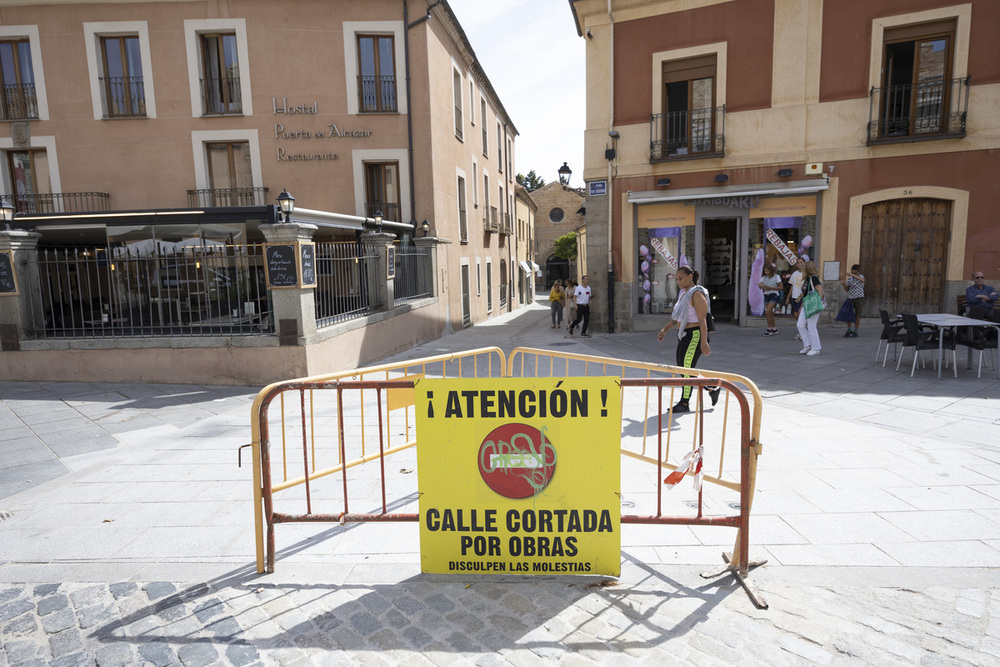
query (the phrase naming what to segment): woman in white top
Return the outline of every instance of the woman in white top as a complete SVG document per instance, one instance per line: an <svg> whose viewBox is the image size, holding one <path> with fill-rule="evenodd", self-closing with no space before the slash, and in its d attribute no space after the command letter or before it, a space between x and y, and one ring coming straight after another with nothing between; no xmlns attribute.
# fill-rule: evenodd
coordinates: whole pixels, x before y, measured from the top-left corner
<svg viewBox="0 0 1000 667"><path fill-rule="evenodd" d="M800 308L797 323L797 327L804 347L798 353L813 356L819 355L822 347L817 326L820 315L819 311L806 319L805 308ZM817 267L813 261L805 262L804 281L802 292L803 298L811 292L816 291L823 298L823 290L822 283L819 277Z"/></svg>
<svg viewBox="0 0 1000 667"><path fill-rule="evenodd" d="M677 323L678 329L678 343L676 353L676 365L693 369L701 355L711 355L706 319L708 310L707 289L698 285L699 273L686 266L682 266L676 271L675 278L679 292L669 323L658 332L658 340L662 343L667 332ZM687 384L683 387L681 400L673 408L674 413L690 412L689 402L693 387ZM717 404L720 388L709 389L712 405Z"/></svg>
<svg viewBox="0 0 1000 667"><path fill-rule="evenodd" d="M782 292L782 283L781 279L775 272L774 268L770 264L765 263L762 270L763 274L758 285L763 292L765 307L765 316L767 324L767 328L764 334L766 336L776 335L778 332L775 319L774 312L776 306L779 302Z"/></svg>

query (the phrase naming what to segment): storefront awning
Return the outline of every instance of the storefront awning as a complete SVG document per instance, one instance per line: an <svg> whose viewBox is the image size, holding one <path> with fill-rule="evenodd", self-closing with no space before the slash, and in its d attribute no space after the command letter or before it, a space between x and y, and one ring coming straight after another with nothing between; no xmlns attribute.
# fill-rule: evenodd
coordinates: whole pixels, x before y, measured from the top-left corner
<svg viewBox="0 0 1000 667"><path fill-rule="evenodd" d="M527 273L531 273L532 271L532 264L527 261L521 261L520 264L521 269Z"/></svg>
<svg viewBox="0 0 1000 667"><path fill-rule="evenodd" d="M696 188L667 191L628 191L628 202L632 204L641 204L712 199L725 197L754 196L775 196L814 193L829 189L829 181L824 177L816 179L790 182Z"/></svg>

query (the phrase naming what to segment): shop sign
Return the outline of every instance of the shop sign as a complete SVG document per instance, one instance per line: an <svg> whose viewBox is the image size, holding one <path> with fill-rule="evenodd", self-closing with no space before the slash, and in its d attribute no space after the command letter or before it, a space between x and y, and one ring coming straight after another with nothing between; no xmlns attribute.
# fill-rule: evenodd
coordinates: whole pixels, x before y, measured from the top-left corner
<svg viewBox="0 0 1000 667"><path fill-rule="evenodd" d="M620 461L621 393L616 377L581 378L421 379L415 383L419 499L421 571L430 573L599 574L617 576L620 572Z"/></svg>
<svg viewBox="0 0 1000 667"><path fill-rule="evenodd" d="M664 203L660 204L649 204L638 206L637 219L639 229L652 228L686 226L695 224L695 207L683 203Z"/></svg>
<svg viewBox="0 0 1000 667"><path fill-rule="evenodd" d="M589 183L589 196L605 196L607 193L607 180L601 180L599 181L593 181Z"/></svg>
<svg viewBox="0 0 1000 667"><path fill-rule="evenodd" d="M760 199L758 204L750 208L750 218L802 217L816 214L816 196L798 196L796 197L769 197Z"/></svg>
<svg viewBox="0 0 1000 667"><path fill-rule="evenodd" d="M332 123L317 127L290 127L283 123L274 123L274 138L279 141L308 142L324 141L331 139L360 138L371 138L375 132L369 128L355 129L342 127ZM315 150L316 143L311 143L310 147L299 151L280 146L275 149L278 162L338 160L339 156L324 145ZM318 101L289 106L287 99L283 97L281 102L272 97L274 115L318 115Z"/></svg>

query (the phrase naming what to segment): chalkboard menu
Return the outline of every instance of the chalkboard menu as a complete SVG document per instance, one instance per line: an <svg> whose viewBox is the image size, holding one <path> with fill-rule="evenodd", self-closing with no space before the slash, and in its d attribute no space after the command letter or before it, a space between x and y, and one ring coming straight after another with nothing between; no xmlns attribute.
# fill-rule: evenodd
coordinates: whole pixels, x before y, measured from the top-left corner
<svg viewBox="0 0 1000 667"><path fill-rule="evenodd" d="M265 247L267 279L269 287L296 287L298 283L298 275L296 259L295 244L272 244Z"/></svg>
<svg viewBox="0 0 1000 667"><path fill-rule="evenodd" d="M16 295L18 291L17 286L14 264L12 255L10 251L0 252L0 295Z"/></svg>
<svg viewBox="0 0 1000 667"><path fill-rule="evenodd" d="M301 281L303 288L317 285L316 274L316 256L314 243L301 243L300 248L301 272Z"/></svg>

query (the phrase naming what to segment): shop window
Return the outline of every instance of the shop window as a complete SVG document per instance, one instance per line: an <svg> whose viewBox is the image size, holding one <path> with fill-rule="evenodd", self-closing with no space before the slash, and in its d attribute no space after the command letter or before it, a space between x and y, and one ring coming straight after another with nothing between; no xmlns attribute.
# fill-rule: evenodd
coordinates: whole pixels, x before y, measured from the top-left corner
<svg viewBox="0 0 1000 667"><path fill-rule="evenodd" d="M674 277L679 266L691 265L691 260L695 255L695 226L691 224L682 226L647 228L640 225L637 231L638 271L637 281L638 293L637 314L670 313L677 298L678 291Z"/></svg>

